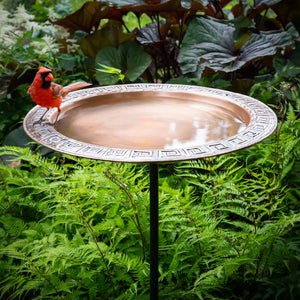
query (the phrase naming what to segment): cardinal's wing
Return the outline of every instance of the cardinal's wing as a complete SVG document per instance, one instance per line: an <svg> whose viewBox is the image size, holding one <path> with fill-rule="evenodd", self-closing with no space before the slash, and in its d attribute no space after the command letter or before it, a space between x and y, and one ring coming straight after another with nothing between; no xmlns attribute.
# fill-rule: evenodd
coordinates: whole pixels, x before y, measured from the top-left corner
<svg viewBox="0 0 300 300"><path fill-rule="evenodd" d="M50 86L51 91L52 93L52 97L54 98L58 98L62 97L63 93L63 91L64 87L58 84L52 82Z"/></svg>

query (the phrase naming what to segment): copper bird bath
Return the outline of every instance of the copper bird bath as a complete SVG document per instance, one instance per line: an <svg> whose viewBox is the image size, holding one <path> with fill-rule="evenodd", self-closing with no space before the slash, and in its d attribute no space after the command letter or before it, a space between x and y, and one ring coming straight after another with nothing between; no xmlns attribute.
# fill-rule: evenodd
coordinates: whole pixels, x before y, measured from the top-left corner
<svg viewBox="0 0 300 300"><path fill-rule="evenodd" d="M131 84L91 88L73 92L66 97L61 107L62 112L56 126L49 125L56 117L56 110L49 111L46 116L46 122L41 124L36 123L46 109L36 106L27 115L24 120L24 128L29 137L41 144L56 151L76 156L99 160L150 164L150 299L158 299L158 167L158 163L190 160L214 156L238 150L252 145L261 141L267 137L276 129L277 119L273 111L259 101L250 97L239 94L221 90L195 86L162 84Z"/></svg>

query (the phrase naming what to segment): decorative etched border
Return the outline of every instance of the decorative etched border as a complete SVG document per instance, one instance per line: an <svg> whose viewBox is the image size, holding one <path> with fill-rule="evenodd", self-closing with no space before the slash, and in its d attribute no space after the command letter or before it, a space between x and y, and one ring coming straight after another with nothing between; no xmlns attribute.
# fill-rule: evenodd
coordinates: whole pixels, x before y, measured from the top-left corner
<svg viewBox="0 0 300 300"><path fill-rule="evenodd" d="M160 84L129 84L127 85L119 85L99 87L76 91L69 94L65 99L63 103L69 102L84 98L112 93L123 93L137 91L151 91L184 92L188 94L198 94L217 97L234 103L244 108L250 113L251 117L249 125L242 131L235 135L217 142L194 146L168 150L155 150L151 149L143 150L107 148L78 141L67 137L56 131L54 127L43 122L42 124L36 124L46 109L38 106L34 107L25 117L23 125L26 132L30 138L43 145L56 151L76 156L99 160L137 163L148 162L164 162L190 160L214 156L235 151L248 147L261 141L273 133L277 125L277 119L275 114L268 106L253 98L236 93L215 89L203 87L186 85ZM47 114L48 120L55 112L55 110L50 110Z"/></svg>

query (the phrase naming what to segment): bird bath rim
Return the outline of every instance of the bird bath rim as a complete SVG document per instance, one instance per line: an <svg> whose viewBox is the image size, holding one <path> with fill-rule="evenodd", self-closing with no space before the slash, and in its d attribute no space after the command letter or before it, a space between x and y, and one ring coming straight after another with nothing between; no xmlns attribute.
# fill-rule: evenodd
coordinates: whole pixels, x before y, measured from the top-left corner
<svg viewBox="0 0 300 300"><path fill-rule="evenodd" d="M46 116L46 122L39 124L37 122L46 109L38 106L30 110L26 116L23 123L24 129L28 136L37 142L53 150L71 155L93 159L106 161L129 162L133 163L170 162L189 160L214 156L236 151L253 145L261 141L273 133L277 125L277 119L275 113L267 106L261 102L251 97L223 90L189 85L167 84L128 84L126 85L104 86L75 91L70 93L64 100L61 107L63 112L67 112L69 107L72 107L74 103L82 103L96 97L116 97L117 94L120 99L134 93L139 93L141 96L150 94L165 95L169 95L171 99L173 95L179 95L181 101L187 101L192 98L197 102L197 98L206 97L211 99L215 99L224 106L223 111L228 105L233 107L232 112L243 116L242 118L245 125L243 129L235 134L221 139L212 140L206 143L184 145L177 147L173 147L166 149L142 148L126 148L97 145L68 137L57 130L57 126L54 127L47 122L53 120L57 113L55 109L49 111Z"/></svg>

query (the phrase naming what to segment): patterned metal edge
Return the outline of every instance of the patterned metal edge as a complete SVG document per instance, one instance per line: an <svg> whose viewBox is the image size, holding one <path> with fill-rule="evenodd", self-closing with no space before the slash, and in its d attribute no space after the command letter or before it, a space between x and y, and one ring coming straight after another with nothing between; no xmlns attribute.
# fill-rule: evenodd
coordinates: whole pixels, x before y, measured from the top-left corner
<svg viewBox="0 0 300 300"><path fill-rule="evenodd" d="M76 156L99 160L109 161L139 163L152 162L166 162L190 160L214 156L236 151L253 145L263 140L273 133L277 125L277 119L275 113L267 106L261 102L253 98L240 94L222 90L196 86L171 84L129 84L127 85L119 85L99 87L76 91L69 94L65 99L63 103L93 96L119 92L123 93L135 91L155 91L182 92L194 94L208 95L220 98L235 103L250 112L251 116L250 124L241 132L233 136L216 142L203 145L198 145L169 150L143 150L108 148L82 142L69 138L56 131L54 127L45 123L39 124L35 124L46 110L38 106L34 107L26 116L23 123L24 129L28 136L40 144L56 151ZM54 108L47 113L48 120L56 111Z"/></svg>

